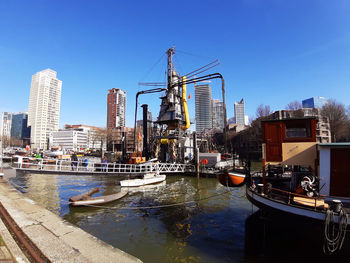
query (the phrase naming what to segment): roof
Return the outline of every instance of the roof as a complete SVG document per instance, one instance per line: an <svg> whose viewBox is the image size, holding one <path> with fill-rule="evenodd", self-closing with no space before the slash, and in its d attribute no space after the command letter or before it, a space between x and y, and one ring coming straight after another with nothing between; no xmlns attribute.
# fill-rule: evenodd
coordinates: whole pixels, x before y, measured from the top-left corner
<svg viewBox="0 0 350 263"><path fill-rule="evenodd" d="M350 143L349 142L346 142L342 143L320 143L319 146L322 147L334 147L332 148L337 147L350 147Z"/></svg>
<svg viewBox="0 0 350 263"><path fill-rule="evenodd" d="M261 122L283 122L288 121L303 120L314 119L318 119L314 116L306 116L308 117L296 118L289 118L277 119L273 119L261 120Z"/></svg>

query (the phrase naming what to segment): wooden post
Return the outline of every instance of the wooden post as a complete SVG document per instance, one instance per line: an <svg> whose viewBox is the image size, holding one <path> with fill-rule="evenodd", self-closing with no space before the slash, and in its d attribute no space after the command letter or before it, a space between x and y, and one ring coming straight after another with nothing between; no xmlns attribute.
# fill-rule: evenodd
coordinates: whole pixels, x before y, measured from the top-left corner
<svg viewBox="0 0 350 263"><path fill-rule="evenodd" d="M263 175L262 179L263 179L264 190L265 190L266 184L266 169L265 171L266 162L264 158L262 160L262 171Z"/></svg>

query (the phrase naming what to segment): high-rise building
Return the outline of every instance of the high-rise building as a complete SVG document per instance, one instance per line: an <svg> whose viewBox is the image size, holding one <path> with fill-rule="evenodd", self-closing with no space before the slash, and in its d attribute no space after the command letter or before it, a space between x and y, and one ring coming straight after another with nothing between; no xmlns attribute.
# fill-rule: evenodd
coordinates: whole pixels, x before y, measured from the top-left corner
<svg viewBox="0 0 350 263"><path fill-rule="evenodd" d="M51 132L58 130L59 122L60 107L61 95L62 81L56 78L57 72L51 69L47 69L36 73L32 77L29 103L28 120L28 124L31 128L31 143L33 149L42 150L47 149L48 145L48 140Z"/></svg>
<svg viewBox="0 0 350 263"><path fill-rule="evenodd" d="M21 140L26 144L28 144L30 140L30 127L27 126L28 118L28 113L26 112L21 112L19 113L13 113L12 118L11 137Z"/></svg>
<svg viewBox="0 0 350 263"><path fill-rule="evenodd" d="M195 88L195 102L196 128L196 132L199 133L203 131L205 129L210 129L213 127L212 124L212 117L211 96L211 90L210 85L207 84L203 85L196 85Z"/></svg>
<svg viewBox="0 0 350 263"><path fill-rule="evenodd" d="M317 108L321 109L328 101L326 98L322 97L313 97L302 101L302 107L305 108Z"/></svg>
<svg viewBox="0 0 350 263"><path fill-rule="evenodd" d="M3 112L2 115L1 119L1 123L0 136L3 137L3 136L7 138L8 139L10 139L11 135L12 117L12 113L8 112Z"/></svg>
<svg viewBox="0 0 350 263"><path fill-rule="evenodd" d="M120 89L116 89L114 88L109 90L109 92L107 96L107 129L111 129L119 127L125 127L125 123L126 101L126 92Z"/></svg>
<svg viewBox="0 0 350 263"><path fill-rule="evenodd" d="M223 102L218 99L213 99L212 102L212 122L213 128L223 129L224 127L224 111Z"/></svg>
<svg viewBox="0 0 350 263"><path fill-rule="evenodd" d="M234 111L235 123L238 124L245 125L245 118L244 103L244 99L242 98L240 102L235 102L234 105Z"/></svg>

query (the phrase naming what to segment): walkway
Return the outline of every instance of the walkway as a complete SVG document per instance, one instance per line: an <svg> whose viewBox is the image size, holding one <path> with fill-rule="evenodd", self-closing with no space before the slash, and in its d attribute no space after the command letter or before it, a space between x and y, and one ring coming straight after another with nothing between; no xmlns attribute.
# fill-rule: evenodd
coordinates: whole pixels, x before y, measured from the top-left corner
<svg viewBox="0 0 350 263"><path fill-rule="evenodd" d="M82 162L75 163L69 160L45 160L38 162L30 162L25 160L27 159L23 159L16 163L18 170L41 172L45 171L53 173L53 172L64 173L90 174L113 174L117 175L126 174L124 175L133 174L142 174L157 171L161 173L175 173L194 172L195 170L194 165L188 164L156 163L132 164L109 163L107 164L101 163L89 163L87 166Z"/></svg>

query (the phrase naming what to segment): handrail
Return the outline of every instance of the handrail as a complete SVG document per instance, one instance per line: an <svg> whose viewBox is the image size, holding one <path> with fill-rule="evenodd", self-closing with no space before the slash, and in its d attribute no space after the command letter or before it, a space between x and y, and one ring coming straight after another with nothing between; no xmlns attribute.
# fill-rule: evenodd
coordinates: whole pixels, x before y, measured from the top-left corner
<svg viewBox="0 0 350 263"><path fill-rule="evenodd" d="M309 202L304 200L305 203L308 203L313 206L313 207L316 211L318 207L317 202L319 200L325 200L325 198L315 197L309 197L309 196L296 193L294 193L280 189L276 188L271 188L271 191L274 191L286 194L288 195L288 204L290 204L292 197L296 196L297 197L302 197L311 201Z"/></svg>
<svg viewBox="0 0 350 263"><path fill-rule="evenodd" d="M191 165L185 164L158 163L129 164L111 163L95 163L91 162L84 166L84 162L77 161L79 162L69 160L67 161L57 160L53 163L46 163L41 161L34 163L28 163L23 161L23 158L21 162L15 162L19 169L27 170L58 171L70 171L72 168L72 171L88 172L101 173L123 173L127 174L134 173L136 174L148 172L157 171L164 173L182 173L186 171L186 169L191 169Z"/></svg>
<svg viewBox="0 0 350 263"><path fill-rule="evenodd" d="M314 198L318 199L315 197L311 197L304 195L296 193L291 192L276 188L271 188L271 190L272 190L285 193L290 194L297 196L304 197L311 199L316 199Z"/></svg>

